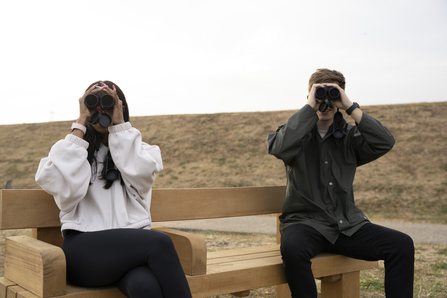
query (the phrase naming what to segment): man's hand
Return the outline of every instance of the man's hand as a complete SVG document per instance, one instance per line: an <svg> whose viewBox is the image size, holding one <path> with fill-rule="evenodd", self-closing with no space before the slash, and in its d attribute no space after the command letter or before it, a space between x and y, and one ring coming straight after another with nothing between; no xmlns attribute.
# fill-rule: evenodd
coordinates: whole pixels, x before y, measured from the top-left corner
<svg viewBox="0 0 447 298"><path fill-rule="evenodd" d="M318 100L315 96L315 92L318 87L323 87L326 85L324 84L314 84L311 88L311 89L308 96L307 97L307 104L308 104L316 111L317 111L321 102L321 100Z"/></svg>
<svg viewBox="0 0 447 298"><path fill-rule="evenodd" d="M335 100L331 100L331 102L334 106L338 108L346 111L348 109L353 105L353 103L348 97L343 89L337 84L331 83L326 83L328 84L323 84L323 85L339 89L340 93L340 99ZM360 109L361 108L357 108L351 113L351 117L355 120L356 123L360 123L361 119L362 119L363 113Z"/></svg>

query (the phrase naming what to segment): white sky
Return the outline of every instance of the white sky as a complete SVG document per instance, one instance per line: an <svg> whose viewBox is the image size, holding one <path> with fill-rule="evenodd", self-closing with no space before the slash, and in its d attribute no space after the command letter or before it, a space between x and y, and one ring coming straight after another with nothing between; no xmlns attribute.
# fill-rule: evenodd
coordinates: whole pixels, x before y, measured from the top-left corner
<svg viewBox="0 0 447 298"><path fill-rule="evenodd" d="M0 83L1 93L0 124L29 123L77 119L79 110L78 100L88 85L97 80L112 80L122 88L128 101L131 116L254 111L290 110L302 107L306 101L308 78L318 68L336 69L344 73L347 80L346 91L351 100L368 105L447 101L447 1L443 0L327 0L285 1L239 0L211 1L162 0L150 1L137 0L115 1L52 1L36 0L22 1L0 0Z"/></svg>

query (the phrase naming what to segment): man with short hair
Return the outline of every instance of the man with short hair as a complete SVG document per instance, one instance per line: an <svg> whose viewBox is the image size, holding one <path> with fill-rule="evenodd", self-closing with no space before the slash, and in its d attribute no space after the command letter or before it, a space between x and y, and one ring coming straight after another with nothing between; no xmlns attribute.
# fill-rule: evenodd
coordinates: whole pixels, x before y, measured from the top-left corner
<svg viewBox="0 0 447 298"><path fill-rule="evenodd" d="M355 205L353 191L353 181L357 167L373 161L391 150L395 142L393 137L386 127L369 115L361 111L359 105L350 101L345 92L345 78L339 71L319 68L310 78L307 104L289 118L286 124L279 126L275 133L268 134L268 153L282 160L286 166L287 182L286 195L280 220L281 240L281 251L286 277L293 297L317 297L317 291L311 267L311 258L321 252L335 253L358 259L385 261L385 291L387 297L413 297L414 261L414 245L412 239L404 233L370 223L364 213ZM356 125L347 124L338 109L344 110L355 121Z"/></svg>

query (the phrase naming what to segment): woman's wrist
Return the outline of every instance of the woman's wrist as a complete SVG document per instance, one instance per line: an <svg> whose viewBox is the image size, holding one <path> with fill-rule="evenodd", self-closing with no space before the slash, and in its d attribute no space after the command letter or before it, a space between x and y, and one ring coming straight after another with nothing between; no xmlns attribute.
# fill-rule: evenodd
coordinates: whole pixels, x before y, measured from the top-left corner
<svg viewBox="0 0 447 298"><path fill-rule="evenodd" d="M76 123L83 125L84 127L86 126L88 122L88 118L86 117L81 117L83 116L79 117L76 121Z"/></svg>
<svg viewBox="0 0 447 298"><path fill-rule="evenodd" d="M82 124L75 122L77 123L73 123L71 127L71 134L72 134L80 138L84 138L83 137L86 132L86 127Z"/></svg>

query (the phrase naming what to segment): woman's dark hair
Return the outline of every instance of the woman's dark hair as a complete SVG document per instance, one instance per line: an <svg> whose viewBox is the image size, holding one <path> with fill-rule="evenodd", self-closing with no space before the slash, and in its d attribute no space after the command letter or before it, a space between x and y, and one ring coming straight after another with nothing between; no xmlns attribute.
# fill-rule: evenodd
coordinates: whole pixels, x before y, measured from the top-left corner
<svg viewBox="0 0 447 298"><path fill-rule="evenodd" d="M87 159L91 165L95 164L95 167L92 166L92 170L95 176L98 162L96 159L95 152L99 150L101 144L108 146L108 136L100 133L96 131L90 122L88 122L86 128L87 126L87 130L84 135L83 139L89 143ZM117 84L110 81L97 81L88 86L86 90L90 89L93 85L102 83L106 84L109 88L113 89L113 85L115 87L118 98L122 101L123 105L123 111L124 121L127 122L129 121L129 110L126 99L124 94ZM100 179L106 180L104 187L106 189L110 188L114 181L107 179L106 173L106 169L107 153L103 162L103 170L102 170ZM120 175L119 176L122 185L124 183Z"/></svg>

